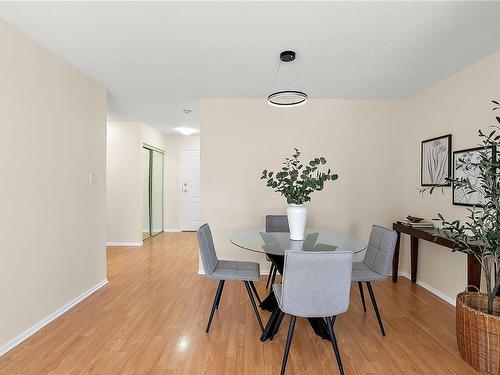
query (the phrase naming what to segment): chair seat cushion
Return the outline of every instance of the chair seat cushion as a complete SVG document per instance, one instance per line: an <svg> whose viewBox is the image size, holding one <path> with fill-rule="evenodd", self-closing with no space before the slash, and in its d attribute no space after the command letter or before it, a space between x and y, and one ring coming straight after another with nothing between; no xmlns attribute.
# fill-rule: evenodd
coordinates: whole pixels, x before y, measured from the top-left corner
<svg viewBox="0 0 500 375"><path fill-rule="evenodd" d="M352 281L373 281L380 280L384 279L384 276L375 272L370 269L362 262L354 262L353 264L352 275Z"/></svg>
<svg viewBox="0 0 500 375"><path fill-rule="evenodd" d="M216 267L214 271L209 277L221 280L230 280L253 281L258 281L260 276L260 268L258 263L254 262L237 261L219 260Z"/></svg>

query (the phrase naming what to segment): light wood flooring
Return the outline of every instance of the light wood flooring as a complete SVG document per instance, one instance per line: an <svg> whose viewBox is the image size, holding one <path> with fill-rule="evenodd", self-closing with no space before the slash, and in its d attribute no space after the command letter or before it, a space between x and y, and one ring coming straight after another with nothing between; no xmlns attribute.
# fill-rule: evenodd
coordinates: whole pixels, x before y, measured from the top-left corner
<svg viewBox="0 0 500 375"><path fill-rule="evenodd" d="M274 341L263 343L259 341L260 332L242 282L227 282L219 309L215 316L209 336L204 331L217 283L198 275L198 250L195 233L163 233L146 242L142 248L126 248L114 247L108 249L108 272L109 284L24 342L0 358L0 374L208 374L279 374L288 321L286 317ZM388 336L381 337L372 307L367 299L368 314L363 314L357 286L352 285L350 310L338 318L335 327L346 374L424 374L477 374L460 358L456 344L454 308L420 287L401 277L398 284L387 281L373 284ZM286 374L338 374L337 367L330 343L315 335L306 320L298 318ZM265 277L256 285L261 296L265 296ZM265 323L270 313L261 312Z"/></svg>

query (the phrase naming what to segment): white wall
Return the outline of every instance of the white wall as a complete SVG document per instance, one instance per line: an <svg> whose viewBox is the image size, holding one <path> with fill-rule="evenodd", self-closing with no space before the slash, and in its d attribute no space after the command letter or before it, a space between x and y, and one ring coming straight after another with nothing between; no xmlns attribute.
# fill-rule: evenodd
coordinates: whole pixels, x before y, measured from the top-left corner
<svg viewBox="0 0 500 375"><path fill-rule="evenodd" d="M108 174L107 191L107 243L112 244L127 243L136 245L142 243L143 207L145 203L143 191L143 154L142 147L144 143L164 151L164 208L163 223L165 231L177 231L181 229L181 153L183 149L200 149L200 137L196 135L190 136L164 135L143 123L122 121L108 121L108 130L107 173Z"/></svg>
<svg viewBox="0 0 500 375"><path fill-rule="evenodd" d="M372 224L389 225L402 215L403 191L402 187L403 173L401 133L403 129L399 120L400 102L321 100L312 100L304 106L284 109L269 106L264 99L201 99L201 162L202 218L211 225L219 257L231 259L255 259L263 261L263 257L251 252L246 252L231 245L229 239L231 232L243 228L264 226L265 215L285 213L287 205L282 197L268 188L260 178L262 169L275 170L280 168L283 158L291 155L295 146L303 152L304 161L319 156L324 156L332 170L339 175L338 181L328 184L323 191L314 194L311 203L307 204L309 211L308 226L335 228L367 238ZM268 267L268 262L263 262L263 268Z"/></svg>
<svg viewBox="0 0 500 375"><path fill-rule="evenodd" d="M417 95L406 103L404 119L401 124L405 127L403 142L405 146L404 161L405 168L404 199L404 212L429 218L435 218L439 212L451 219L463 219L468 214L466 207L452 206L451 188L446 188L443 195L439 190L431 196L422 197L417 190L420 183L420 141L438 136L451 133L452 137L453 151L477 146L479 142L477 135L478 128L485 129L496 122L492 108L491 100L500 100L500 52L499 52L459 72ZM452 252L448 249L426 242L421 241L419 250L418 279L453 300L458 291L463 291L466 286L466 255ZM409 241L403 235L401 270L410 273Z"/></svg>
<svg viewBox="0 0 500 375"><path fill-rule="evenodd" d="M181 187L181 153L183 149L200 149L200 136L169 135L164 137L165 153L165 230L170 231L180 230L182 226L181 219L181 202L182 198Z"/></svg>
<svg viewBox="0 0 500 375"><path fill-rule="evenodd" d="M22 333L90 289L106 281L105 224L106 89L0 20L0 121L2 133L0 140L1 203L0 230L0 353L25 337ZM97 172L97 183L89 184L89 171Z"/></svg>
<svg viewBox="0 0 500 375"><path fill-rule="evenodd" d="M107 224L106 240L108 244L119 244L140 245L142 242L144 197L143 192L143 145L146 144L164 151L164 142L163 135L156 130L140 122L114 121L108 121L107 126L108 131L107 172L108 179L106 192L107 206L106 218Z"/></svg>
<svg viewBox="0 0 500 375"><path fill-rule="evenodd" d="M449 133L453 134L453 150L477 146L477 130L495 124L491 108L491 100L498 100L500 95L499 52L457 73L410 99L402 101L364 101L312 100L303 107L284 109L270 107L261 99L201 99L202 205L203 219L209 222L213 229L218 254L224 258L264 260L260 256L237 249L228 242L231 232L243 228L264 226L264 215L271 213L284 213L287 206L281 197L267 188L259 178L262 168L277 170L283 157L291 155L292 146L302 149L305 157L324 155L333 170L339 174L339 180L314 196L309 206L309 225L336 228L367 238L370 225L374 223L389 226L395 220L408 214L433 219L440 212L451 218L465 218L467 208L451 205L451 188L446 189L444 196L439 192L423 197L417 192L420 185L420 149L422 140ZM466 256L421 240L417 278L419 283L451 302L466 285ZM409 241L403 234L401 246L400 272L410 274Z"/></svg>
<svg viewBox="0 0 500 375"><path fill-rule="evenodd" d="M140 244L142 240L142 220L143 216L142 187L142 136L142 123L132 122L107 122L107 138L106 171L107 175L106 194L106 219L107 225L106 242L126 242Z"/></svg>

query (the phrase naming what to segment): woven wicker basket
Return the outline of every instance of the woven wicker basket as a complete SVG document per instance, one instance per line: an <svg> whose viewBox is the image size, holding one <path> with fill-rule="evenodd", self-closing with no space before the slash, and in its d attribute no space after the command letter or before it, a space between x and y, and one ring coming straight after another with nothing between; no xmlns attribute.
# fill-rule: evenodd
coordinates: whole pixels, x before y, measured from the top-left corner
<svg viewBox="0 0 500 375"><path fill-rule="evenodd" d="M493 315L487 314L487 295L482 293L465 291L457 295L456 302L456 330L457 342L461 356L466 362L476 369L485 374L494 375L500 374L500 298L496 297L494 303L494 311Z"/></svg>

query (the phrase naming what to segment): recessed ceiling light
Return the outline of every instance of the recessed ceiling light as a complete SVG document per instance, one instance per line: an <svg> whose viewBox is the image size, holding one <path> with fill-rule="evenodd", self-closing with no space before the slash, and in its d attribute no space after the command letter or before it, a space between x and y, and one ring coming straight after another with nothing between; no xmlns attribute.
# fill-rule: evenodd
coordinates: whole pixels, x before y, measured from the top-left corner
<svg viewBox="0 0 500 375"><path fill-rule="evenodd" d="M174 128L174 130L184 135L191 135L197 133L198 131L199 130L187 127L176 127L178 128Z"/></svg>
<svg viewBox="0 0 500 375"><path fill-rule="evenodd" d="M185 109L182 111L186 114L189 114L193 111L189 109Z"/></svg>

